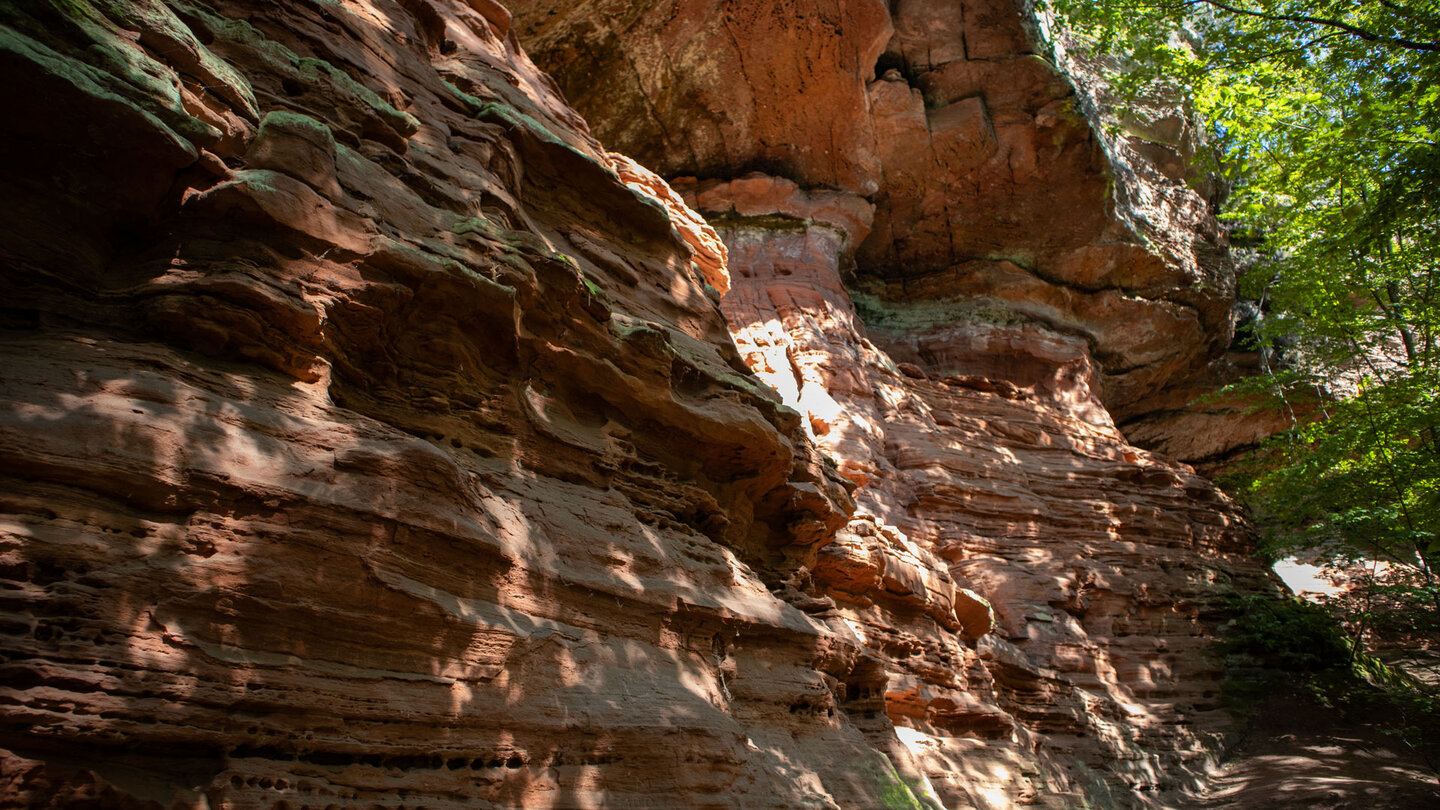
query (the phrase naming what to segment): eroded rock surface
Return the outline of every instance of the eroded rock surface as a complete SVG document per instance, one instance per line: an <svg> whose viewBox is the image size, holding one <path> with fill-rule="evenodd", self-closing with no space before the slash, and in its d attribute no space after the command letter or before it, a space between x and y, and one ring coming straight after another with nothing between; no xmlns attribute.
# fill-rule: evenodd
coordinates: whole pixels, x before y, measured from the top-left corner
<svg viewBox="0 0 1440 810"><path fill-rule="evenodd" d="M1102 378L1100 397L1122 425L1147 416L1156 445L1185 431L1166 422L1176 409L1151 404L1167 387L1187 378L1195 385L1233 338L1233 271L1208 199L1187 184L1187 164L1196 148L1194 127L1177 104L1164 102L1112 115L1102 68L1062 47L1055 62L1037 38L1035 14L1017 0L906 0L885 4L804 2L765 5L665 0L611 7L517 0L517 31L611 148L630 153L662 175L731 181L755 170L811 188L849 192L875 204L868 234L856 247L858 289L882 298L947 304L984 302L991 320L1024 320L1084 340Z"/></svg>
<svg viewBox="0 0 1440 810"><path fill-rule="evenodd" d="M1053 52L1037 43L1038 20L1027 6L1005 0L903 0L888 5L889 39L873 50L869 24L824 30L834 12L822 2L782 3L767 14L741 14L739 3L648 2L625 16L593 7L516 1L516 30L596 129L662 174L712 223L728 247L732 289L721 304L746 362L806 418L807 429L855 486L856 512L799 583L796 602L817 616L841 615L881 664L850 691L849 713L924 799L947 807L1072 806L1161 806L1203 781L1211 748L1229 722L1219 705L1220 664L1207 650L1227 593L1268 587L1236 508L1190 467L1132 446L1127 430L1190 459L1216 457L1265 433L1263 424L1233 428L1234 410L1199 411L1190 402L1225 378L1234 319L1233 272L1208 198L1190 187L1188 162L1197 146L1189 119L1160 102L1117 119L1100 68L1063 46ZM702 122L733 116L757 131L783 126L787 148L744 136L711 141L689 156L664 147ZM649 100L616 107L620 86ZM876 58L845 75L857 51ZM837 136L834 115L849 116L849 128ZM845 99L843 114L820 105ZM750 69L785 62L786 71Z"/></svg>
<svg viewBox="0 0 1440 810"><path fill-rule="evenodd" d="M799 417L742 364L714 300L724 283L723 246L652 174L605 153L505 32L509 14L490 2L96 2L6 4L0 12L6 72L4 142L3 336L0 340L0 542L4 595L1 805L12 807L500 807L873 805L885 791L904 791L887 760L838 707L853 672L875 668L862 643L843 622L812 617L773 594L808 566L852 510L846 484L813 448Z"/></svg>
<svg viewBox="0 0 1440 810"><path fill-rule="evenodd" d="M733 291L721 303L748 364L805 414L817 442L856 485L856 513L811 568L804 607L820 616L842 615L883 665L851 691L847 710L878 747L887 747L902 773L942 807L1081 806L1163 806L1200 785L1230 718L1220 707L1222 664L1208 649L1228 595L1267 587L1262 569L1248 557L1249 531L1228 498L1190 468L1131 446L1114 426L1093 388L1100 378L1083 341L1034 326L960 322L942 326L864 331L842 282L849 207L781 181L751 177L728 184L702 184L690 193L729 244ZM792 192L767 212L756 201L761 187Z"/></svg>
<svg viewBox="0 0 1440 810"><path fill-rule="evenodd" d="M1262 586L1234 507L1191 469L1128 445L1111 414L1213 355L1224 331L1190 265L1138 249L1136 231L1105 202L1107 157L1008 4L499 4L489 0L51 0L0 6L1 101L0 145L11 170L0 176L0 567L5 629L0 667L0 807L978 808L1160 805L1196 781L1227 718L1217 710L1219 663L1205 653L1226 593ZM604 147L517 44L532 35L603 137ZM1186 343L1171 351L1154 329L1171 315ZM979 95L955 91L970 70L982 74ZM927 106L923 77L954 96ZM1014 249L968 242L993 231ZM852 294L853 275L886 282Z"/></svg>

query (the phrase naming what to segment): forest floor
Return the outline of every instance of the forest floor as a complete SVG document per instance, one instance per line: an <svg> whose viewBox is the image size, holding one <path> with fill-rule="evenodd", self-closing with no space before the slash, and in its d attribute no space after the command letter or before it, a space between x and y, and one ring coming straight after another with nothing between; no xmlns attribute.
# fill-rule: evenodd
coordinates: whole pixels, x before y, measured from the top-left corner
<svg viewBox="0 0 1440 810"><path fill-rule="evenodd" d="M1205 794L1189 806L1189 810L1430 810L1440 807L1440 781L1435 770L1396 735L1384 733L1377 717L1374 723L1347 717L1301 694L1271 697L1252 712L1249 729L1227 755Z"/></svg>

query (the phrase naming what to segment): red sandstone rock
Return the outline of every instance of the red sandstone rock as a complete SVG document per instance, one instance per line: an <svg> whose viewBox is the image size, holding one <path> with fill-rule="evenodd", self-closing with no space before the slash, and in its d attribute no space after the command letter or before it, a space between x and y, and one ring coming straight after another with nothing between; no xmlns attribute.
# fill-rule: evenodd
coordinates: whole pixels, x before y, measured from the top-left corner
<svg viewBox="0 0 1440 810"><path fill-rule="evenodd" d="M1005 150L1032 181L1058 163L1091 161L1064 106L1034 105L1057 80L1025 55L1024 30L998 6L895 7L906 54L935 39L928 66L957 87L972 79L1035 119L1028 132L988 100L928 110L900 75L864 87L891 27L882 3L696 11L696 5L600 7L598 19L522 16L516 26L597 58L562 78L625 87L606 67L626 63L643 92L615 95L598 131L626 146L631 106L652 108L638 127L672 126L656 150L696 177L679 191L718 222L712 231L651 173L604 149L517 47L505 8L477 0L94 2L0 7L0 103L37 113L0 124L9 172L1 175L0 558L6 633L0 665L0 807L869 807L887 803L994 808L1119 792L1140 806L1194 779L1226 717L1216 709L1217 664L1204 653L1223 588L1253 589L1260 576L1231 505L1191 470L1127 445L1100 402L1104 345L1151 350L1145 320L1185 271L1085 237L1086 219L1053 239L1066 280L1023 271L1012 255L941 268L990 300L949 302L941 291L859 297L875 327L867 334L841 276L914 194L915 233L938 239L957 225L948 194L921 171L935 149L980 171ZM1029 305L1043 324L956 318L952 308L989 315ZM1050 191L1014 190L1018 234ZM897 167L880 216L867 199L883 165ZM879 137L865 100L888 111L897 138ZM976 62L1034 71L1023 83ZM774 163L803 182L748 171ZM898 138L939 132L933 150ZM1090 201L1094 177L1065 193Z"/></svg>
<svg viewBox="0 0 1440 810"><path fill-rule="evenodd" d="M761 167L806 183L874 193L880 181L873 126L867 112L865 84L892 31L882 0L823 0L793 4L658 0L640 3L613 0L581 6L557 0L528 0L509 4L517 14L516 32L531 52L554 73L567 98L575 99L600 138L668 178L681 173L723 178Z"/></svg>
<svg viewBox="0 0 1440 810"><path fill-rule="evenodd" d="M795 588L851 509L844 482L813 449L796 414L745 370L704 281L723 282L723 253L713 234L650 176L603 151L504 32L494 8L457 2L78 4L3 7L5 103L36 113L0 125L5 158L0 266L5 305L0 357L0 572L4 585L3 806L195 807L784 806L815 800L862 807L899 786L890 763L839 709L848 683L875 667L851 629Z"/></svg>
<svg viewBox="0 0 1440 810"><path fill-rule="evenodd" d="M722 296L731 289L727 266L727 248L714 231L670 186L652 172L624 155L611 152L608 156L623 183L662 203L670 219L691 250L695 264L703 279Z"/></svg>
<svg viewBox="0 0 1440 810"><path fill-rule="evenodd" d="M995 324L938 311L926 296L865 299L875 343L868 339L840 277L844 239L806 203L812 194L778 181L752 177L694 195L728 243L734 288L721 304L749 365L806 416L817 442L856 485L856 515L818 555L805 594L854 627L882 669L849 692L845 709L878 748L888 747L901 775L945 807L1011 807L1036 801L1077 802L1101 780L1124 787L1137 805L1199 784L1209 761L1205 748L1229 727L1218 704L1219 664L1207 651L1224 587L1258 588L1266 581L1260 565L1248 559L1246 526L1228 499L1193 471L1128 445L1099 400L1100 379L1084 338L1065 338L1032 324Z"/></svg>
<svg viewBox="0 0 1440 810"><path fill-rule="evenodd" d="M912 0L890 4L888 26L878 13L842 23L826 2L783 4L761 14L726 3L719 13L692 3L648 4L644 9L516 1L520 34L609 144L635 155L665 177L699 175L710 188L755 181L737 175L761 168L771 186L792 181L811 193L850 193L874 203L865 226L868 236L853 246L858 279L915 282L902 296L983 301L1058 332L1087 336L1092 360L1104 378L1100 396L1121 424L1146 419L1146 439L1162 443L1182 434L1153 403L1170 384L1196 377L1222 353L1232 336L1233 274L1207 200L1187 186L1184 166L1195 150L1194 132L1174 100L1144 105L1125 118L1126 135L1112 139L1103 72L1062 43L1053 61L1026 31L1035 22L1012 0ZM703 211L723 214L701 194L690 201ZM873 33L894 29L886 44L872 48ZM743 214L745 192L725 191ZM1004 273L974 274L979 265L1005 268Z"/></svg>

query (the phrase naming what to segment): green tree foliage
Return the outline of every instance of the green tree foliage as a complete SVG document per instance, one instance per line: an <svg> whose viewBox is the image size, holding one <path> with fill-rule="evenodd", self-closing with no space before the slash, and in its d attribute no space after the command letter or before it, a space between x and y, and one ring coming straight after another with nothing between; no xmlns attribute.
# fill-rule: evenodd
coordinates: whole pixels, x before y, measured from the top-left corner
<svg viewBox="0 0 1440 810"><path fill-rule="evenodd" d="M1278 345L1294 347L1256 383L1288 406L1308 395L1289 435L1279 437L1241 490L1269 527L1270 553L1304 548L1339 555L1362 554L1398 565L1403 574L1384 583L1387 598L1440 615L1440 279L1440 1L1414 0L1051 0L1050 7L1069 34L1096 51L1119 56L1128 67L1116 79L1120 96L1178 85L1189 91L1219 159L1214 167L1234 184L1224 212L1238 243L1252 245L1259 260L1242 281L1242 291L1261 302L1267 314L1255 337L1267 351Z"/></svg>
<svg viewBox="0 0 1440 810"><path fill-rule="evenodd" d="M1294 598L1249 595L1235 598L1230 608L1236 617L1227 629L1221 644L1221 652L1227 655L1244 655L1270 668L1293 674L1322 671L1351 666L1352 647L1337 626L1334 617L1320 606Z"/></svg>

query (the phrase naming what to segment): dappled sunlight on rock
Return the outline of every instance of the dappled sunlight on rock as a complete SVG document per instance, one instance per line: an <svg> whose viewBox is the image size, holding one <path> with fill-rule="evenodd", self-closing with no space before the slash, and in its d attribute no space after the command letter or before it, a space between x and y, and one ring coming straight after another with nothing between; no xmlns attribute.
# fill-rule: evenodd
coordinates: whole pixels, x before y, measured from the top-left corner
<svg viewBox="0 0 1440 810"><path fill-rule="evenodd" d="M725 286L724 243L653 175L602 149L505 32L509 14L493 2L146 3L7 9L6 36L58 55L15 62L16 104L53 102L55 131L43 138L4 126L6 148L41 173L61 155L78 181L45 189L7 174L4 206L47 210L28 238L7 239L0 258L8 291L0 387L1 555L16 634L6 637L5 794L27 805L92 794L102 806L650 806L717 794L746 807L784 806L800 787L770 772L777 759L742 746L748 729L785 717L790 736L780 751L816 796L832 789L848 756L875 756L831 694L863 663L861 645L839 620L809 615L780 597L851 510L845 482L814 449L798 416L746 371L714 302ZM90 142L107 108L118 115L107 146ZM173 88L204 101L170 105Z"/></svg>
<svg viewBox="0 0 1440 810"><path fill-rule="evenodd" d="M0 661L0 806L135 808L688 808L692 809L1170 807L1197 788L1230 730L1211 646L1230 595L1272 588L1237 507L1190 467L1127 441L1133 423L1157 443L1175 440L1166 385L1203 389L1230 336L1228 264L1204 200L1177 179L1166 151L1118 152L1080 111L1090 98L1034 52L1024 13L1008 2L576 3L478 0L58 0L0 7L6 109L34 111L0 123L0 284L0 590L6 634ZM1308 740L1265 768L1350 756ZM557 83L520 49L522 34L557 64Z"/></svg>
<svg viewBox="0 0 1440 810"><path fill-rule="evenodd" d="M1173 796L1200 783L1211 761L1210 746L1231 726L1219 703L1220 664L1207 651L1221 608L1216 582L1239 589L1264 586L1264 569L1247 558L1248 529L1229 499L1187 467L1128 445L1098 398L1099 381L1084 343L1033 328L971 325L875 334L889 352L868 338L840 277L849 249L808 250L817 233L844 231L778 191L732 203L723 184L698 196L729 245L733 291L722 303L741 352L759 375L790 396L810 421L816 442L855 484L858 510L817 558L807 592L823 614L840 614L883 666L883 679L849 685L845 709L878 748L897 743L909 753L895 764L911 785L931 785L945 806L1007 807L1046 796Z"/></svg>

